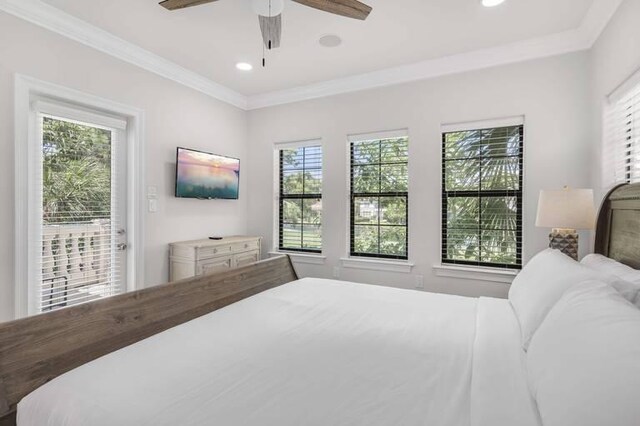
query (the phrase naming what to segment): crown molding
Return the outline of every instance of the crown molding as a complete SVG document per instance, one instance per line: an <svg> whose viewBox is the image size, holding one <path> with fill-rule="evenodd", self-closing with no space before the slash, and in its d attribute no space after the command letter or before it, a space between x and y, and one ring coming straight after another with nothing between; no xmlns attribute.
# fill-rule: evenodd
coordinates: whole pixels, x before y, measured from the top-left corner
<svg viewBox="0 0 640 426"><path fill-rule="evenodd" d="M0 10L8 13L127 62L244 110L250 110L399 84L553 56L590 49L597 40L623 0L594 0L581 25L576 29L533 39L415 63L293 88L249 96L244 95L86 22L39 0L0 0Z"/></svg>
<svg viewBox="0 0 640 426"><path fill-rule="evenodd" d="M314 99L341 94L383 87L504 65L591 49L623 0L594 0L580 26L576 29L514 43L415 63L313 84L256 95L248 97L248 109L250 110Z"/></svg>
<svg viewBox="0 0 640 426"><path fill-rule="evenodd" d="M590 47L580 31L574 30L531 40L444 57L347 77L289 89L252 96L248 98L248 109L250 110L359 91L389 86L504 65L588 49Z"/></svg>
<svg viewBox="0 0 640 426"><path fill-rule="evenodd" d="M241 94L149 51L116 36L104 30L39 0L0 0L0 10L8 13L90 47L178 83L196 90L214 98L242 109L247 109L247 98Z"/></svg>

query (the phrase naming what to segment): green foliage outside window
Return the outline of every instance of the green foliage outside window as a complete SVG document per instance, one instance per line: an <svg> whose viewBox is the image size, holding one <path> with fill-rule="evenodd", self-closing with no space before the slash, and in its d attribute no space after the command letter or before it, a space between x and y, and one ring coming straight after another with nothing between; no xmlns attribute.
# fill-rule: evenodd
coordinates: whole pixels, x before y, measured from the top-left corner
<svg viewBox="0 0 640 426"><path fill-rule="evenodd" d="M46 117L42 121L43 139L42 149L43 216L45 224L81 223L99 219L109 219L111 208L111 131Z"/></svg>
<svg viewBox="0 0 640 426"><path fill-rule="evenodd" d="M408 233L408 137L355 142L351 142L351 244L350 255L357 256L404 259L408 257L407 245Z"/></svg>
<svg viewBox="0 0 640 426"><path fill-rule="evenodd" d="M523 126L506 127L447 133L443 134L443 171L444 175L443 202L443 215L445 219L443 236L443 262L463 263L494 266L519 267L521 263L522 177L522 160Z"/></svg>
<svg viewBox="0 0 640 426"><path fill-rule="evenodd" d="M286 250L320 252L322 247L322 146L309 146L280 150L280 238L279 249Z"/></svg>

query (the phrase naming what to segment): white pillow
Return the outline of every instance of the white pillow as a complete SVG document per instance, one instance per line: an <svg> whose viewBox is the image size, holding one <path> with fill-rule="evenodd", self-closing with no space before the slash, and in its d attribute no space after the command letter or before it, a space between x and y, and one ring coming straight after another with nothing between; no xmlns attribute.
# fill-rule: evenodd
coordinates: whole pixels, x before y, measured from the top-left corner
<svg viewBox="0 0 640 426"><path fill-rule="evenodd" d="M544 319L547 314L567 289L576 284L588 280L597 280L612 284L618 279L613 276L602 274L583 265L557 250L546 249L532 258L512 282L508 297L520 324L523 348L526 350L533 335Z"/></svg>
<svg viewBox="0 0 640 426"><path fill-rule="evenodd" d="M600 272L616 276L626 281L640 285L640 270L637 270L612 259L599 254L590 254L583 258L581 262L582 264Z"/></svg>
<svg viewBox="0 0 640 426"><path fill-rule="evenodd" d="M574 286L565 293L548 315L533 338L527 353L527 366L530 388L537 403L542 422L546 426L636 426L640 424L640 312L610 286L601 282L588 281Z"/></svg>
<svg viewBox="0 0 640 426"><path fill-rule="evenodd" d="M591 254L583 258L581 262L585 266L602 273L616 276L622 280L611 285L618 291L628 300L635 305L640 308L640 270L637 270L614 260L598 254Z"/></svg>

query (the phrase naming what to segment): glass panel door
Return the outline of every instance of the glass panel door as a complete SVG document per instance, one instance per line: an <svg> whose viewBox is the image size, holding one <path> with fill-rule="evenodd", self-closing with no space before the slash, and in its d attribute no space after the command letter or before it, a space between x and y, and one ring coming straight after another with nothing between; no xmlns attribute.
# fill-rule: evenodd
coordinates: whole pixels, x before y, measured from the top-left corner
<svg viewBox="0 0 640 426"><path fill-rule="evenodd" d="M29 295L32 314L53 310L119 294L126 290L126 229L126 150L121 145L125 143L124 130L103 125L39 113L37 117L40 133L40 176L35 177L39 185L39 209L30 209L39 225L33 243L36 252L31 261L35 279Z"/></svg>

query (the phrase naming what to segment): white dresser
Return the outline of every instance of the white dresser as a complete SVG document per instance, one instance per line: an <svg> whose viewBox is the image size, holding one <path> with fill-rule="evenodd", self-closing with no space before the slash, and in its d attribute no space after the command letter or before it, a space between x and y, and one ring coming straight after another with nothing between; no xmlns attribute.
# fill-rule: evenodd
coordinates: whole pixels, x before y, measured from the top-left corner
<svg viewBox="0 0 640 426"><path fill-rule="evenodd" d="M239 236L232 236L217 240L205 239L170 243L170 255L169 280L174 281L190 277L237 268L257 261L261 259L261 237Z"/></svg>

